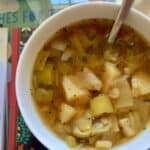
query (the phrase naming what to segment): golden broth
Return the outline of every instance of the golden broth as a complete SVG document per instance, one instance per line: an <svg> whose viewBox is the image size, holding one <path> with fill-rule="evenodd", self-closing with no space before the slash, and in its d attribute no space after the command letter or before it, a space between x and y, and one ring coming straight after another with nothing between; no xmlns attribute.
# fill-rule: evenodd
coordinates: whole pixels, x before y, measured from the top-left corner
<svg viewBox="0 0 150 150"><path fill-rule="evenodd" d="M39 53L33 69L32 84L32 91L33 99L36 105L37 111L48 128L65 141L69 146L78 148L87 146L102 149L110 149L111 147L116 145L134 137L144 129L149 121L150 109L150 64L150 47L147 41L129 26L123 24L116 41L113 45L108 44L107 41L108 36L112 27L113 21L104 19L91 19L89 20L84 20L66 27L57 32L44 46Z"/></svg>

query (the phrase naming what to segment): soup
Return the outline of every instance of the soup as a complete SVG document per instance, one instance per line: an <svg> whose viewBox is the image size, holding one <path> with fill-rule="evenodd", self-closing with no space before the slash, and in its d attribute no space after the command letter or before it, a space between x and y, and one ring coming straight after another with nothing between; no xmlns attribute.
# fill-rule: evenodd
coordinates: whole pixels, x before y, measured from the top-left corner
<svg viewBox="0 0 150 150"><path fill-rule="evenodd" d="M150 47L148 42L132 28L126 25L123 25L115 42L113 45L107 43L107 39L113 24L113 20L99 19L90 19L88 20L84 20L66 27L57 32L43 47L38 54L33 70L32 81L32 94L37 110L40 115L42 120L51 131L64 141L71 147L78 150L83 148L88 149L110 149L114 146L133 138L146 128L146 126L149 120L150 110Z"/></svg>

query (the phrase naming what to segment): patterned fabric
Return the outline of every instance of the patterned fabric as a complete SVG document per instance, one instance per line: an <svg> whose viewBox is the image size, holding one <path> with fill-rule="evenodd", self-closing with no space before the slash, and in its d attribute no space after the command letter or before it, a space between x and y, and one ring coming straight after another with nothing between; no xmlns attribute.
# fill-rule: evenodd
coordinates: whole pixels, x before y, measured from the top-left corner
<svg viewBox="0 0 150 150"><path fill-rule="evenodd" d="M17 142L20 143L24 144L28 144L31 139L31 134L23 119L24 118L20 115L19 114L18 118L17 122L18 120L17 133Z"/></svg>

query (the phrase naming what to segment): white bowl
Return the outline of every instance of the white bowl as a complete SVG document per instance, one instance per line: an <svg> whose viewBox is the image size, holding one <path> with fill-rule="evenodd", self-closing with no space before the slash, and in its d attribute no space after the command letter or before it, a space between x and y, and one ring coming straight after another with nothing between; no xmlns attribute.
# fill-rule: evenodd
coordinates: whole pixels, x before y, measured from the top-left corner
<svg viewBox="0 0 150 150"><path fill-rule="evenodd" d="M35 61L37 54L44 44L55 32L64 27L72 23L83 19L94 18L100 18L115 19L118 12L120 6L115 4L110 3L98 2L90 2L88 3L80 4L69 7L65 9L50 17L40 25L32 35L26 44L19 60L16 77L16 91L18 103L21 112L26 123L32 132L39 141L48 148L52 150L65 150L69 149L65 143L50 132L43 123L40 118L34 106L30 91L31 79L33 65ZM150 19L142 14L133 9L132 9L126 21L126 23L135 29L142 34L143 34L146 39L150 41ZM150 145L150 128L148 128L137 137L134 139L122 145L118 146L113 149L117 150L147 150Z"/></svg>

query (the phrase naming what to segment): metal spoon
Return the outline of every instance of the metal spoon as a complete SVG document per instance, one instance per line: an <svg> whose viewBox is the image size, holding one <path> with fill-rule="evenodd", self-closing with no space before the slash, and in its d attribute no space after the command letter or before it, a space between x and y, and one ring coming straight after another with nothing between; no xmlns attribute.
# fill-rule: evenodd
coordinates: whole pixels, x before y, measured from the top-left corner
<svg viewBox="0 0 150 150"><path fill-rule="evenodd" d="M114 43L119 31L121 27L121 26L128 15L131 7L134 1L135 0L123 0L122 4L116 19L111 31L108 39L108 43L114 44L112 43Z"/></svg>

